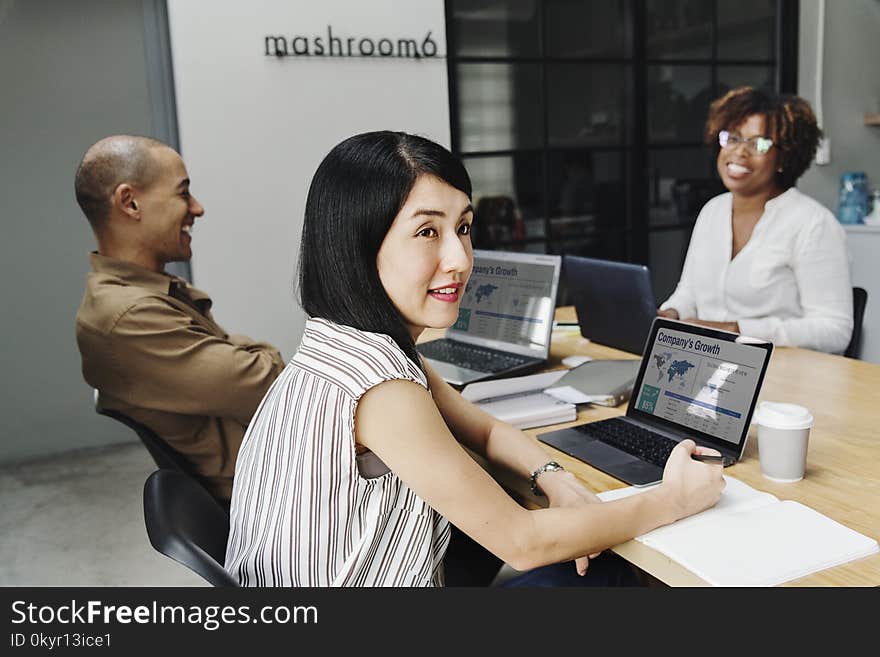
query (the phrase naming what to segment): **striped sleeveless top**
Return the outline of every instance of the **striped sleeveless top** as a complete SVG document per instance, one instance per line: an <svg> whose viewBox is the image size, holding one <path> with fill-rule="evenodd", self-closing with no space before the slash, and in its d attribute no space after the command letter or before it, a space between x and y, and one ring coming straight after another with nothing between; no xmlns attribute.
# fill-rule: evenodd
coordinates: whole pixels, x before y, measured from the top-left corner
<svg viewBox="0 0 880 657"><path fill-rule="evenodd" d="M356 404L366 391L385 380L406 379L427 387L425 376L388 335L361 331L321 319L309 319L299 349L263 399L249 425L236 463L225 568L245 586L443 586L442 562L449 540L449 522L419 498L371 452L360 459L356 456L354 431Z"/></svg>

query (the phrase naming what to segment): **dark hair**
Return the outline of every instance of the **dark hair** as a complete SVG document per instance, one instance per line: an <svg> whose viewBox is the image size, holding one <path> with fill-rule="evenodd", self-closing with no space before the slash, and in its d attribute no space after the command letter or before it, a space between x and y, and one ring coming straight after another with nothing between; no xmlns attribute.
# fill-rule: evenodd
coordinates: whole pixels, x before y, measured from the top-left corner
<svg viewBox="0 0 880 657"><path fill-rule="evenodd" d="M753 115L761 115L765 118L767 135L773 142L773 148L778 149L777 167L783 170L776 172L776 183L784 190L793 186L798 179L809 167L813 159L822 134L810 105L800 97L789 95L772 96L752 87L745 86L733 89L711 104L704 134L705 142L713 146L716 158L720 149L717 138L720 131L733 129Z"/></svg>
<svg viewBox="0 0 880 657"><path fill-rule="evenodd" d="M82 211L95 231L101 230L104 226L111 207L113 194L120 184L127 183L143 188L149 187L158 177L160 170L151 152L155 148L168 148L166 144L151 138L127 135L116 135L102 139L91 146L86 152L76 171L74 185L76 199Z"/></svg>
<svg viewBox="0 0 880 657"><path fill-rule="evenodd" d="M333 148L320 164L312 180L307 197L299 261L299 294L301 305L307 314L366 331L388 334L417 366L421 366L414 344L403 317L388 296L379 278L377 267L377 253L390 227L420 175L432 175L471 197L471 182L462 162L445 148L425 138L400 132L381 131L361 134L348 138Z"/></svg>

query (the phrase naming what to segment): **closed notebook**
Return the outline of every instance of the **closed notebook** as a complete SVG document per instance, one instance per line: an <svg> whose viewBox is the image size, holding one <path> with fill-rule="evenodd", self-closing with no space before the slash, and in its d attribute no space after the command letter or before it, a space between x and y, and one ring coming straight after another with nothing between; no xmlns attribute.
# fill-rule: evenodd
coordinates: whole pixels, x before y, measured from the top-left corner
<svg viewBox="0 0 880 657"><path fill-rule="evenodd" d="M718 504L703 512L656 529L636 538L640 542L662 553L714 586L773 586L876 553L880 550L876 540L857 532L798 502L780 500L771 494L759 491L729 476L725 476L727 485ZM598 496L605 502L652 489L631 487L602 493Z"/></svg>
<svg viewBox="0 0 880 657"><path fill-rule="evenodd" d="M570 370L555 383L544 390L545 393L562 400L575 404L587 402L609 406L616 406L629 400L641 361L637 359L629 360L594 360L586 362Z"/></svg>

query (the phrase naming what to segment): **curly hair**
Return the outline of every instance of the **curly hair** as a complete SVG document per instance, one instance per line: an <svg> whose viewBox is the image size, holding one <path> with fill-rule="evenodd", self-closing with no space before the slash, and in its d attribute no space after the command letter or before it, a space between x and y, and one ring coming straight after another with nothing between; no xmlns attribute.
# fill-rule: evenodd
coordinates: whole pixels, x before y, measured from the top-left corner
<svg viewBox="0 0 880 657"><path fill-rule="evenodd" d="M732 130L755 114L765 117L767 135L773 142L773 148L779 149L777 167L783 170L776 173L776 183L784 190L793 186L798 179L809 167L814 157L822 133L809 103L799 97L792 95L771 96L762 91L749 86L744 86L732 90L711 103L705 129L704 138L706 143L713 146L715 157L719 152L718 133L722 130Z"/></svg>

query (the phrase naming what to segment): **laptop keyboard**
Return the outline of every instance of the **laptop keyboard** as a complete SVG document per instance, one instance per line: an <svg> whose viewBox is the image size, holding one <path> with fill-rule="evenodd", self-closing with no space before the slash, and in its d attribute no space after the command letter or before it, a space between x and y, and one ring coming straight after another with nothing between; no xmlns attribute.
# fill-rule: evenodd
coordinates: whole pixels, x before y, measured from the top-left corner
<svg viewBox="0 0 880 657"><path fill-rule="evenodd" d="M456 366L481 372L492 373L511 369L534 361L535 359L505 352L446 339L441 339L428 342L417 345L417 350L424 356L435 360L447 362Z"/></svg>
<svg viewBox="0 0 880 657"><path fill-rule="evenodd" d="M623 421L618 418L605 420L577 426L573 428L600 441L662 468L665 464L671 452L678 443L663 436L633 424Z"/></svg>

